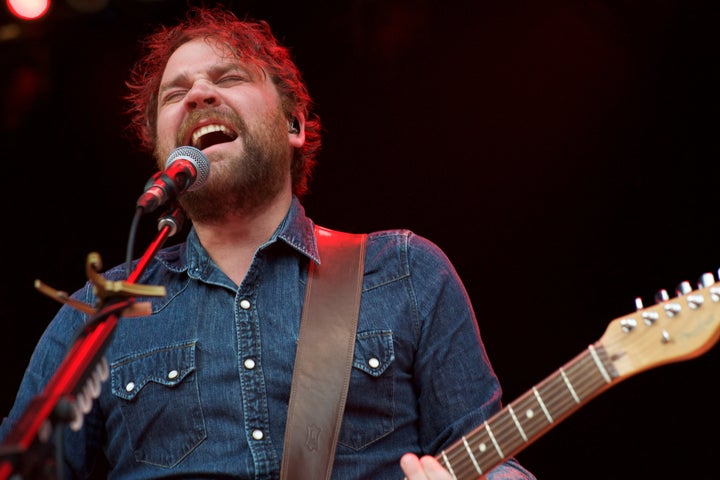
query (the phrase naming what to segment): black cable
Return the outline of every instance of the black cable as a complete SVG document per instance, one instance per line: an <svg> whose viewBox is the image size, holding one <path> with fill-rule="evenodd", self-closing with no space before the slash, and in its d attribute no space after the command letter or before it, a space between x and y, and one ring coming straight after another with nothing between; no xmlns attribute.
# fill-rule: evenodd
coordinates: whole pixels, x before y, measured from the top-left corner
<svg viewBox="0 0 720 480"><path fill-rule="evenodd" d="M134 247L138 226L144 212L144 209L141 207L136 208L134 216L130 227L129 236L126 248L126 258L125 263L126 277L129 277L132 271L132 262L134 254Z"/></svg>

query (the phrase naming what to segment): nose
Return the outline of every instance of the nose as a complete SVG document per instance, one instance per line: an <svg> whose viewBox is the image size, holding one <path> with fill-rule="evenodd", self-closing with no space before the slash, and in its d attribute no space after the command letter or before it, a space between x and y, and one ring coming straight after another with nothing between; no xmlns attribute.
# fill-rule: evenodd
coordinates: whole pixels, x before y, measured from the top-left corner
<svg viewBox="0 0 720 480"><path fill-rule="evenodd" d="M210 107L218 104L219 100L216 92L213 86L209 83L205 81L199 81L194 83L192 87L188 92L185 98L185 102L188 109L191 110L202 108Z"/></svg>

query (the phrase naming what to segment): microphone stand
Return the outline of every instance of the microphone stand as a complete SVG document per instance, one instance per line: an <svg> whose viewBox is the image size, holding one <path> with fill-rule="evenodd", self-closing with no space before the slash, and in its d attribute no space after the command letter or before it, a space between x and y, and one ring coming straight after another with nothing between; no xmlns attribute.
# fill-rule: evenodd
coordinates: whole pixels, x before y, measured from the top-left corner
<svg viewBox="0 0 720 480"><path fill-rule="evenodd" d="M110 342L119 317L123 315L150 315L150 305L135 303L135 297L150 297L165 296L166 292L164 286L141 285L133 283L140 277L152 258L170 236L176 233L183 219L180 208L175 208L159 220L157 235L129 275L127 281L108 281L99 273L102 267L100 256L93 252L87 256L86 271L99 301L98 310L69 298L65 292L54 290L36 281L36 285L41 291L70 306L94 314L74 342L61 363L42 391L31 400L13 429L9 431L0 446L0 480L13 479L43 479L54 478L51 472L54 467L57 471L56 476L60 476L63 467L61 460L54 466L51 457L51 435L56 427L63 423L77 422L81 425L83 414L73 404L86 382L104 368L105 379L107 375L107 364L103 355Z"/></svg>

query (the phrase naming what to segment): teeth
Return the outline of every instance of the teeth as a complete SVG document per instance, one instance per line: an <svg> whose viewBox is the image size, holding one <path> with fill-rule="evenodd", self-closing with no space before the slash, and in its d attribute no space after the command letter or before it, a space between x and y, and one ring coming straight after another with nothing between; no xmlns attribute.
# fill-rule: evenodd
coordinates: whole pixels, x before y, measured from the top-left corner
<svg viewBox="0 0 720 480"><path fill-rule="evenodd" d="M207 134L215 132L221 132L230 137L235 137L234 133L229 129L222 125L213 125L204 126L194 132L192 136L192 146L197 147L201 137Z"/></svg>

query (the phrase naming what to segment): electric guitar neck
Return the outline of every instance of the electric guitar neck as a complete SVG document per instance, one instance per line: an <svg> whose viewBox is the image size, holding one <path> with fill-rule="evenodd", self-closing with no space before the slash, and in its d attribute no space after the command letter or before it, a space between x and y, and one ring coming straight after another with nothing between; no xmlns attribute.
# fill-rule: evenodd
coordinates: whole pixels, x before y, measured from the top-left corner
<svg viewBox="0 0 720 480"><path fill-rule="evenodd" d="M472 480L487 473L502 462L518 453L602 392L633 375L652 368L697 357L711 349L720 337L720 283L715 283L712 274L704 274L696 291L686 281L678 287L676 297L670 299L665 291L658 292L655 306L644 308L637 299L637 311L611 321L601 338L578 355L441 453L436 458L459 480Z"/></svg>

